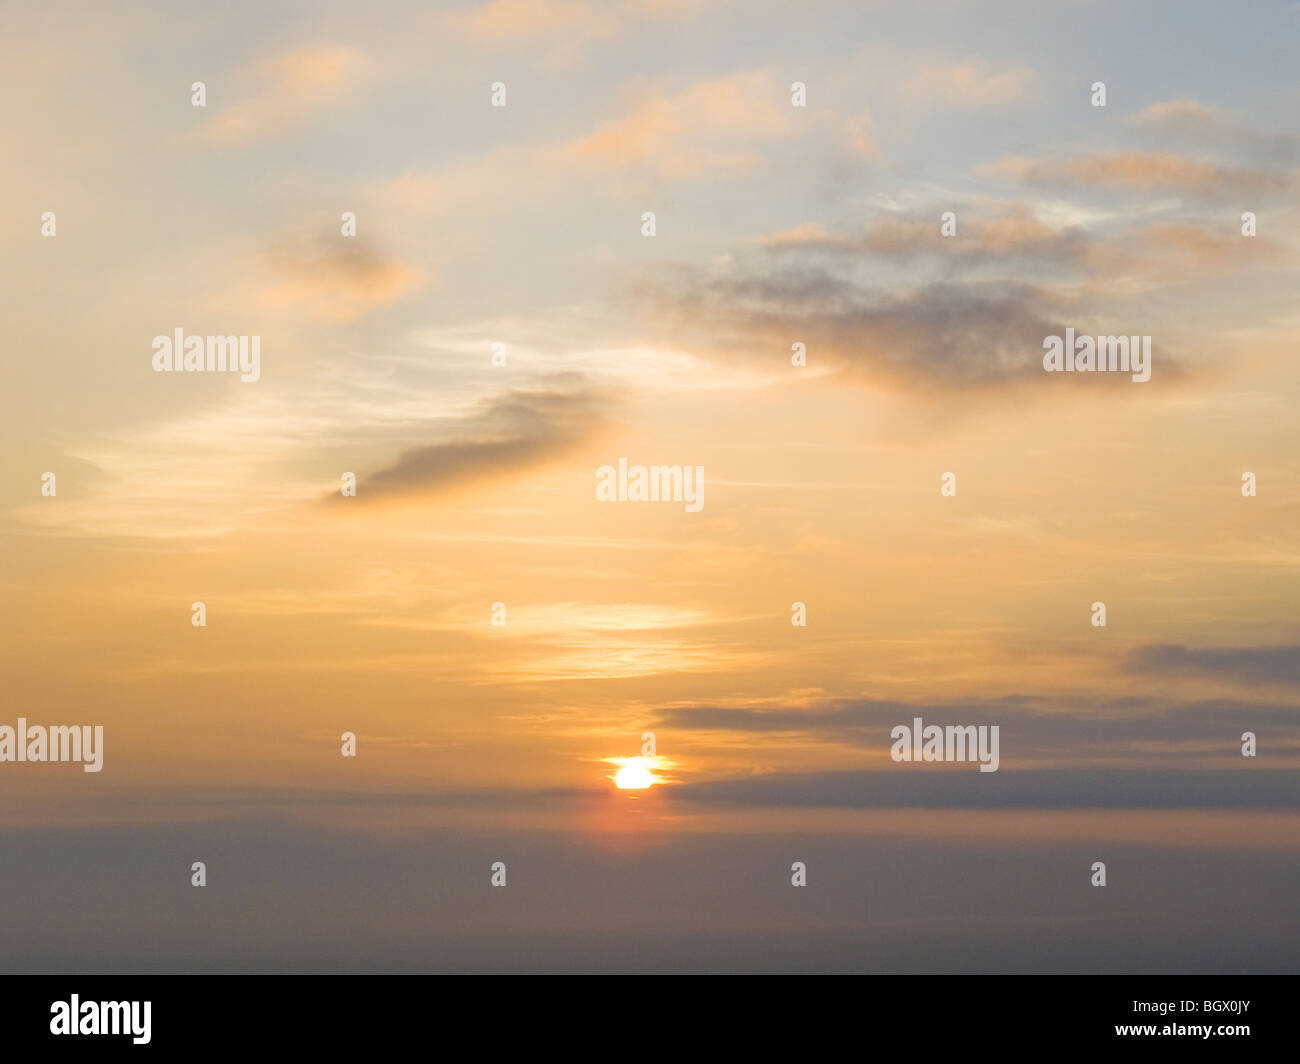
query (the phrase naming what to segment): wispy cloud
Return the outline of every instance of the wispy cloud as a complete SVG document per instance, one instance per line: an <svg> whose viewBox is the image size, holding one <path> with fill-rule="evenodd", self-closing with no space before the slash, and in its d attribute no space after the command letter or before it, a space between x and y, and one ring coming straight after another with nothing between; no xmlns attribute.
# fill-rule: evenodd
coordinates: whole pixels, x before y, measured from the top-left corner
<svg viewBox="0 0 1300 1064"><path fill-rule="evenodd" d="M1249 195L1285 187L1289 180L1281 173L1229 166L1176 154L1135 151L1119 151L1107 153L1089 153L1070 156L1037 158L1014 156L977 166L976 177L1008 181L1040 188L1083 188L1105 190L1155 190L1197 196Z"/></svg>
<svg viewBox="0 0 1300 1064"><path fill-rule="evenodd" d="M705 6L705 0L626 0L615 7L596 0L491 0L477 7L452 13L449 17L452 23L474 36L493 41L564 35L570 44L606 40L626 32L629 21L641 18L687 17Z"/></svg>
<svg viewBox="0 0 1300 1064"><path fill-rule="evenodd" d="M1300 135L1293 131L1275 132L1257 129L1227 109L1190 98L1155 102L1130 116L1129 123L1146 137L1202 149L1210 147L1219 152L1229 152L1239 159L1245 157L1281 164L1292 163L1300 152Z"/></svg>
<svg viewBox="0 0 1300 1064"><path fill-rule="evenodd" d="M765 157L753 147L753 141L768 141L791 130L789 101L776 79L764 72L746 72L698 84L672 94L648 87L626 113L571 143L566 150L573 160L604 171L651 173L667 178L689 178L709 174L750 173Z"/></svg>
<svg viewBox="0 0 1300 1064"><path fill-rule="evenodd" d="M877 289L825 270L789 267L753 271L736 277L691 277L665 299L672 312L704 335L718 355L788 346L790 337L799 337L837 370L867 384L888 389L923 390L939 385L978 390L1041 379L1042 337L1057 331L1051 296L1026 284L932 282L909 290Z"/></svg>
<svg viewBox="0 0 1300 1064"><path fill-rule="evenodd" d="M359 479L357 499L367 502L426 495L471 482L495 480L547 463L589 439L604 422L601 398L589 390L522 390L490 402L472 415L443 426L444 440L404 451L394 464Z"/></svg>
<svg viewBox="0 0 1300 1064"><path fill-rule="evenodd" d="M219 107L206 133L217 143L230 143L258 139L280 130L332 102L368 68L368 60L355 49L340 44L297 48L261 61L238 77L234 83L242 89L242 98L225 106L219 104L228 94L225 86L215 83L208 86L209 104Z"/></svg>
<svg viewBox="0 0 1300 1064"><path fill-rule="evenodd" d="M1007 770L987 775L947 765L890 766L896 771L772 774L703 782L685 782L672 787L672 801L692 804L782 807L817 807L915 809L1285 809L1300 809L1300 794L1291 769L1191 769L1154 774L1147 770L1098 769Z"/></svg>
<svg viewBox="0 0 1300 1064"><path fill-rule="evenodd" d="M267 250L262 264L265 274L252 299L263 308L329 322L350 321L374 309L399 301L424 281L424 272L387 254L362 239L337 236L282 238Z"/></svg>
<svg viewBox="0 0 1300 1064"><path fill-rule="evenodd" d="M931 104L939 103L958 108L976 108L1001 106L1027 99L1038 79L1035 70L1020 64L999 69L985 60L970 59L950 65L923 67L906 82L904 90L906 96Z"/></svg>
<svg viewBox="0 0 1300 1064"><path fill-rule="evenodd" d="M786 738L791 741L835 743L873 755L864 768L893 767L888 757L891 727L920 717L929 725L998 724L1002 736L1002 765L1018 768L1048 764L1074 766L1084 762L1115 765L1140 763L1176 771L1199 759L1240 758L1239 737L1243 729L1268 731L1274 755L1292 760L1300 755L1300 705L1218 699L1180 700L1139 696L1109 698L1091 691L1057 696L1013 695L997 698L914 702L886 699L854 699L786 706L701 706L664 708L657 721L664 728Z"/></svg>
<svg viewBox="0 0 1300 1064"><path fill-rule="evenodd" d="M1138 672L1206 676L1229 680L1247 686L1266 684L1300 684L1300 645L1226 647L1191 647L1174 644L1154 644L1139 648L1130 655L1129 667Z"/></svg>

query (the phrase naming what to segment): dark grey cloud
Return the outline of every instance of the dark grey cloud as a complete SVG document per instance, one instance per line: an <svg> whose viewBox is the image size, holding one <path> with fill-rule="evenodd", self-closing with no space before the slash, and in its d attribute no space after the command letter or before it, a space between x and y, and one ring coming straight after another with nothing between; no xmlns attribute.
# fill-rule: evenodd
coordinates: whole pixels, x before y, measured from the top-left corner
<svg viewBox="0 0 1300 1064"><path fill-rule="evenodd" d="M888 297L819 317L808 317L796 323L818 348L836 354L849 369L901 381L910 377L926 382L973 387L990 386L1018 378L1042 379L1042 338L1061 329L1042 312L1047 299L1027 286L969 286L937 284L901 297Z"/></svg>
<svg viewBox="0 0 1300 1064"><path fill-rule="evenodd" d="M977 809L1300 809L1300 775L1293 769L1265 769L1238 755L1234 767L1219 769L1163 769L1108 767L1016 769L1003 765L997 772L981 773L975 764L891 763L887 768L874 770L759 775L681 784L671 787L671 800L691 804L778 807ZM1004 731L1001 738L1003 759L1009 757L1009 738Z"/></svg>
<svg viewBox="0 0 1300 1064"><path fill-rule="evenodd" d="M848 378L867 385L931 396L1056 387L1067 375L1043 373L1043 339L1089 319L1090 311L1045 286L1000 278L934 281L909 288L856 279L856 266L843 259L841 269L778 255L766 255L730 276L709 276L686 270L672 290L652 296L655 320L678 340L723 359L749 360L758 352L788 352L793 340L803 341L816 364L833 367ZM1070 388L1113 389L1131 384L1125 373L1070 374ZM1187 369L1177 352L1161 347L1160 380L1167 383L1185 378ZM1140 332L1130 316L1113 326L1116 333Z"/></svg>
<svg viewBox="0 0 1300 1064"><path fill-rule="evenodd" d="M1273 753L1300 752L1300 705L1215 699L1183 701L1136 697L1101 700L1091 696L1051 699L1017 695L993 700L957 700L945 702L908 702L888 700L846 700L808 709L691 707L661 710L656 721L658 728L697 731L731 731L755 734L789 734L861 749L889 751L891 729L919 717L928 725L999 725L1002 761L1023 759L1071 761L1083 757L1132 758L1167 761L1185 757L1190 746L1208 755L1220 750L1227 756L1240 756L1240 736L1244 730L1254 731Z"/></svg>
<svg viewBox="0 0 1300 1064"><path fill-rule="evenodd" d="M1129 656L1128 665L1135 672L1194 674L1224 678L1246 685L1273 683L1300 684L1300 645L1288 645L1196 648L1173 644L1153 644L1138 648Z"/></svg>
<svg viewBox="0 0 1300 1064"><path fill-rule="evenodd" d="M568 386L515 391L482 407L469 417L441 422L429 429L441 439L403 452L392 465L358 479L357 501L364 502L430 494L472 482L490 480L536 467L556 459L595 435L604 424L602 410L607 399L591 388L569 382Z"/></svg>
<svg viewBox="0 0 1300 1064"><path fill-rule="evenodd" d="M1042 380L1043 337L1063 330L1051 308L1056 301L1050 294L1031 286L1005 283L934 283L906 292L871 288L827 271L776 265L739 278L695 279L669 302L685 327L722 357L745 357L757 349L787 351L793 338L804 342L815 358L865 382L907 390L990 388Z"/></svg>

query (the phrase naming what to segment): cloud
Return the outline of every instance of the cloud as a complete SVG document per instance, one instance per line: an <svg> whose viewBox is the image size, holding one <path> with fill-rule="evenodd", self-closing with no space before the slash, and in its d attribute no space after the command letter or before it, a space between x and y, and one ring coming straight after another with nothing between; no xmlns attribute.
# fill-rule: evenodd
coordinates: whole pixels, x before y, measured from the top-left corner
<svg viewBox="0 0 1300 1064"><path fill-rule="evenodd" d="M1236 259L1257 259L1266 252L1270 258L1281 249L1278 244L1264 238L1255 238L1253 244L1243 241L1234 225L1223 229L1213 230L1189 223L1172 222L1154 224L1134 233L1136 240L1143 248L1185 261L1190 260L1203 265L1225 265Z"/></svg>
<svg viewBox="0 0 1300 1064"><path fill-rule="evenodd" d="M1235 743L1243 728L1268 729L1278 746L1300 753L1300 706L1281 703L1248 703L1218 699L1183 701L1136 696L1107 699L1088 694L1048 698L1012 694L1001 698L916 702L882 699L839 700L807 707L677 707L660 710L658 724L663 728L765 735L798 736L810 741L831 742L888 756L891 728L920 716L926 723L999 725L1004 765L1039 760L1068 763L1092 758L1111 761L1163 759L1184 762L1190 752L1219 756L1240 754Z"/></svg>
<svg viewBox="0 0 1300 1064"><path fill-rule="evenodd" d="M357 499L362 502L431 495L468 483L493 480L545 464L591 438L603 423L602 398L591 390L519 390L484 405L470 415L438 427L445 439L403 452L394 464L359 479Z"/></svg>
<svg viewBox="0 0 1300 1064"><path fill-rule="evenodd" d="M1004 766L996 773L980 773L970 764L890 764L887 769L876 771L841 771L760 775L674 785L670 796L674 802L728 806L962 809L1197 809L1262 808L1294 810L1300 807L1300 794L1294 768L1183 769L1154 772L1148 769L1096 768L1010 769ZM1002 735L1004 758L1008 736Z"/></svg>
<svg viewBox="0 0 1300 1064"><path fill-rule="evenodd" d="M648 90L623 116L570 143L563 151L573 162L603 171L649 173L671 179L693 178L706 173L742 174L753 171L765 156L752 148L752 141L783 136L790 130L789 102L773 79L763 72L747 72L699 84L671 96Z"/></svg>
<svg viewBox="0 0 1300 1064"><path fill-rule="evenodd" d="M841 138L845 146L854 156L869 156L877 154L877 145L872 131L873 121L869 112L864 111L841 122Z"/></svg>
<svg viewBox="0 0 1300 1064"><path fill-rule="evenodd" d="M752 236L721 264L703 268L680 267L648 286L648 313L659 321L672 320L682 341L714 360L735 363L757 350L785 349L795 337L817 352L817 368L887 391L933 394L953 389L972 394L1023 388L1056 389L1060 379L1042 372L1043 339L1071 326L1082 333L1128 332L1134 314L1148 314L1150 292L1271 268L1285 250L1272 238L1241 239L1234 222L1203 225L1191 220L1131 221L1124 215L1062 225L1049 210L1019 202L957 206L957 234L942 236L938 201L885 212L864 232L846 232L814 220ZM1204 370L1196 340L1175 329L1164 328L1160 361L1162 386L1185 386ZM1074 391L1102 395L1129 379L1124 374L1092 374L1071 383Z"/></svg>
<svg viewBox="0 0 1300 1064"><path fill-rule="evenodd" d="M331 322L350 321L376 308L394 303L410 293L423 279L422 272L385 254L361 239L333 237L283 238L267 251L264 265L269 272L258 288L254 297L259 304L269 309L303 314L313 319Z"/></svg>
<svg viewBox="0 0 1300 1064"><path fill-rule="evenodd" d="M1246 647L1210 647L1196 648L1171 644L1152 644L1138 648L1129 656L1128 665L1135 672L1211 676L1247 685L1270 684L1300 684L1300 645L1286 645Z"/></svg>
<svg viewBox="0 0 1300 1064"><path fill-rule="evenodd" d="M860 246L859 242L845 235L827 230L818 223L803 223L792 228L760 235L753 238L752 242L763 247L779 249L852 249Z"/></svg>
<svg viewBox="0 0 1300 1064"><path fill-rule="evenodd" d="M394 178L372 182L364 190L371 210L386 216L395 214L452 218L464 223L467 218L481 218L486 214L517 211L537 203L552 200L560 194L556 186L572 169L554 146L539 147L526 143L506 144L485 154L457 160L431 171L410 170Z"/></svg>
<svg viewBox="0 0 1300 1064"><path fill-rule="evenodd" d="M993 217L970 217L965 211L958 211L958 238L942 237L938 209L929 211L924 221L889 216L858 239L829 230L813 222L754 238L753 243L776 251L863 252L896 259L908 259L922 254L941 255L946 259L1001 258L1044 258L1075 262L1085 253L1089 237L1080 226L1055 227L1039 219L1026 207L1017 205Z"/></svg>
<svg viewBox="0 0 1300 1064"><path fill-rule="evenodd" d="M1162 127L1179 129L1190 132L1199 132L1221 126L1227 117L1222 109L1205 105L1193 99L1157 102L1132 115L1129 120L1136 126L1148 128Z"/></svg>
<svg viewBox="0 0 1300 1064"><path fill-rule="evenodd" d="M815 344L854 372L897 384L991 386L1018 377L1041 375L1042 338L1057 329L1041 312L1043 301L1032 290L1014 285L990 286L934 284L900 296L872 297L871 301L800 322Z"/></svg>
<svg viewBox="0 0 1300 1064"><path fill-rule="evenodd" d="M1026 98L1037 81L1036 72L1028 67L1017 66L997 71L984 61L969 60L954 65L923 68L909 79L904 89L907 95L925 102L939 102L962 108L979 108L1005 105Z"/></svg>
<svg viewBox="0 0 1300 1064"><path fill-rule="evenodd" d="M221 143L239 142L260 138L279 130L336 99L368 66L361 53L344 46L328 45L296 49L268 59L257 65L248 77L256 84L244 99L219 111L207 131L211 138ZM222 86L213 83L208 86L209 104L221 99Z"/></svg>
<svg viewBox="0 0 1300 1064"><path fill-rule="evenodd" d="M162 420L132 425L107 438L90 438L77 446L74 456L100 470L93 489L57 508L29 508L28 519L40 527L107 536L140 536L152 538L189 538L215 536L281 507L294 498L310 497L312 481L289 471L296 456L309 453L348 424L335 410L319 408L312 397L296 402L283 400L260 386L249 394L226 395L206 407L169 412ZM226 441L219 449L211 447L214 440ZM171 411L165 399L161 408Z"/></svg>
<svg viewBox="0 0 1300 1064"><path fill-rule="evenodd" d="M1154 103L1130 116L1129 123L1147 138L1155 138L1168 142L1183 142L1199 146L1212 145L1222 152L1227 148L1236 159L1246 156L1282 164L1294 161L1300 148L1300 136L1293 132L1273 133L1251 128L1227 110L1188 98Z"/></svg>
<svg viewBox="0 0 1300 1064"><path fill-rule="evenodd" d="M621 0L616 4L600 0L491 0L467 10L435 14L439 34L449 31L463 35L470 43L498 50L512 46L519 48L528 61L542 69L563 72L587 61L596 49L606 50L618 44L619 38L637 35L642 27L653 31L672 19L691 17L706 0Z"/></svg>
<svg viewBox="0 0 1300 1064"><path fill-rule="evenodd" d="M978 215L959 207L956 237L941 236L938 206L886 217L865 234L853 237L811 222L752 238L750 242L773 254L826 260L843 266L869 255L898 264L920 263L945 276L960 269L968 279L979 266L1044 282L1045 275L1069 284L1084 278L1093 291L1119 291L1139 284L1143 292L1184 283L1190 279L1261 267L1271 267L1285 252L1279 241L1263 236L1243 241L1234 223L1207 226L1184 220L1122 226L1055 225L1043 220L1023 205L1015 204L994 215Z"/></svg>
<svg viewBox="0 0 1300 1064"><path fill-rule="evenodd" d="M453 23L473 35L492 40L533 38L538 36L562 34L588 40L614 37L623 31L629 19L645 16L660 17L691 14L701 6L701 0L625 0L616 6L585 0L493 0L472 10L450 15Z"/></svg>
<svg viewBox="0 0 1300 1064"><path fill-rule="evenodd" d="M579 28L590 30L596 14L585 0L493 0L485 5L452 16L454 21L472 33L494 39L518 36L530 36L542 33ZM597 22L604 32L613 32L613 20L603 19Z"/></svg>
<svg viewBox="0 0 1300 1064"><path fill-rule="evenodd" d="M1231 220L1224 226L1209 228L1189 222L1162 222L1134 228L1111 239L1090 243L1085 250L1087 263L1098 284L1103 286L1113 279L1126 284L1140 282L1145 291L1181 284L1190 279L1218 275L1255 268L1272 267L1285 251L1278 241L1262 235L1245 241Z"/></svg>
<svg viewBox="0 0 1300 1064"><path fill-rule="evenodd" d="M136 423L108 435L91 434L70 452L94 477L83 475L57 507L28 504L15 512L21 521L51 531L175 539L204 539L266 521L283 522L285 510L297 509L305 521L327 491L339 498L337 471L381 468L415 438L479 443L532 440L549 455L557 452L559 438L598 428L596 412L604 400L581 376L552 372L531 388L495 400L500 377L467 377L438 352L423 351L413 358L407 349L377 342L362 355L317 360L308 376L266 371L282 354L263 345L263 378L255 387L228 380L205 402L174 407L175 384L170 378L154 380L161 417ZM528 466L528 454L498 454L500 472ZM384 494L416 493L419 485L396 483ZM365 496L347 501L364 506Z"/></svg>
<svg viewBox="0 0 1300 1064"><path fill-rule="evenodd" d="M977 166L974 175L984 179L1002 180L1043 188L1097 188L1105 190L1155 190L1195 196L1249 195L1286 186L1287 181L1279 174L1261 170L1233 168L1174 154L1127 151L1045 159L1014 156Z"/></svg>
<svg viewBox="0 0 1300 1064"><path fill-rule="evenodd" d="M396 178L382 182L372 188L372 194L378 202L404 213L427 213L439 206L446 208L471 197L472 191L470 183L464 180L452 183L442 176L426 173L407 172Z"/></svg>
<svg viewBox="0 0 1300 1064"><path fill-rule="evenodd" d="M712 176L732 177L753 172L771 158L769 147L792 131L788 98L778 81L764 71L735 74L674 92L641 83L621 112L584 135L537 142L511 142L477 156L454 160L433 170L414 170L370 183L366 191L371 206L388 214L395 210L423 216L516 211L531 205L565 201L577 187L590 195L592 175L635 180L688 180ZM855 153L870 150L860 119L837 131Z"/></svg>
<svg viewBox="0 0 1300 1064"><path fill-rule="evenodd" d="M905 290L867 287L818 267L767 270L736 277L705 277L693 273L668 300L669 312L700 333L718 357L726 358L758 348L783 349L797 336L825 363L867 384L894 389L927 391L937 388L990 388L1041 379L1042 337L1060 331L1050 310L1054 298L1032 286L1003 281L925 284Z"/></svg>

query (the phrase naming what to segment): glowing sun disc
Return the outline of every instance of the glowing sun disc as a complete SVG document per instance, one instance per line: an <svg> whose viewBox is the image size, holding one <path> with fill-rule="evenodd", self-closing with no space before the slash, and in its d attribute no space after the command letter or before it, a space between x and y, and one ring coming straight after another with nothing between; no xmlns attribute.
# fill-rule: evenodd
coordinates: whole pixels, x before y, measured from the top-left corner
<svg viewBox="0 0 1300 1064"><path fill-rule="evenodd" d="M630 790L647 789L658 781L648 767L644 758L632 758L619 770L615 777L614 782L619 789Z"/></svg>

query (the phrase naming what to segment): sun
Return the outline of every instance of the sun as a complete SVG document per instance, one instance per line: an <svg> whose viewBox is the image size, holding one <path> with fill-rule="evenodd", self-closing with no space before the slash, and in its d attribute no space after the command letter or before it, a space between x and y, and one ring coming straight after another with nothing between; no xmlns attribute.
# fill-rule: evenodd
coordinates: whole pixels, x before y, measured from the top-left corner
<svg viewBox="0 0 1300 1064"><path fill-rule="evenodd" d="M623 760L623 766L614 777L614 782L619 789L626 790L640 790L647 789L656 783L660 781L650 769L651 760L641 757L634 757Z"/></svg>
<svg viewBox="0 0 1300 1064"><path fill-rule="evenodd" d="M640 792L646 792L656 785L668 785L676 782L671 772L679 763L656 755L644 755L631 757L606 757L599 760L616 767L616 772L603 778L613 781L618 790L626 792L630 798L641 797Z"/></svg>

